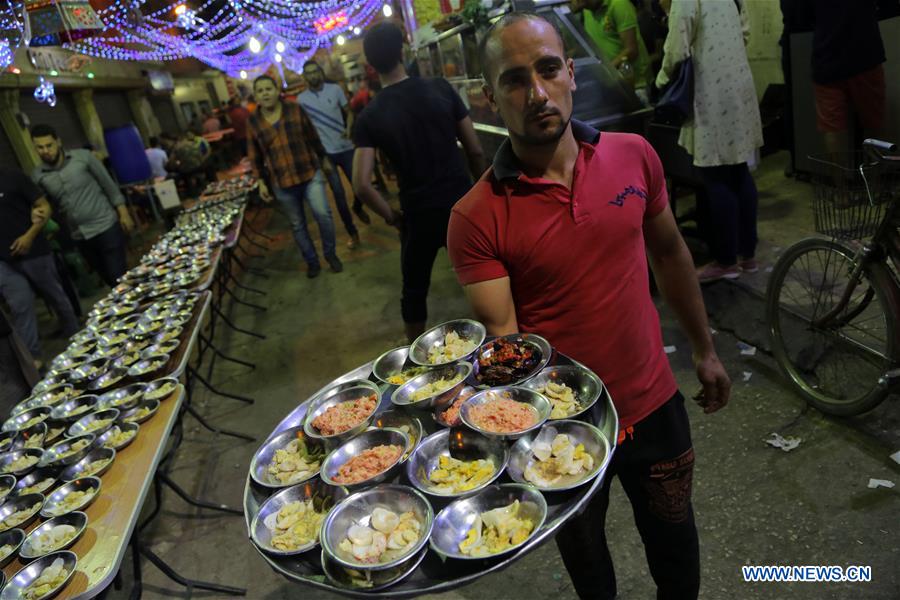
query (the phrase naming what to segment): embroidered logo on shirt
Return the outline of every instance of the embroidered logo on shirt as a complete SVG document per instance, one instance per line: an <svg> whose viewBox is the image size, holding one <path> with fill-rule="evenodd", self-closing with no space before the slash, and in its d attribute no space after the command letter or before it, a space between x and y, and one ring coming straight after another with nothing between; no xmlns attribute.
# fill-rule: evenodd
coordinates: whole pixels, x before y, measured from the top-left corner
<svg viewBox="0 0 900 600"><path fill-rule="evenodd" d="M626 198L630 195L635 195L647 202L647 193L643 190L634 186L627 186L622 192L618 194L614 200L609 201L609 205L614 205L622 207Z"/></svg>

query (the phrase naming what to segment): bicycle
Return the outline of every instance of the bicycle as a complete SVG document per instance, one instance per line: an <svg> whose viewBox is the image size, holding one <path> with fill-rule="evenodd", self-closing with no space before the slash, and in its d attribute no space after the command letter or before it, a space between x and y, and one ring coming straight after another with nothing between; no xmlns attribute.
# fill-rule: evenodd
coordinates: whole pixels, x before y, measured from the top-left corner
<svg viewBox="0 0 900 600"><path fill-rule="evenodd" d="M900 158L895 144L867 138L863 145L862 161L855 167L820 159L816 161L827 170L816 180L813 209L817 232L830 236L804 239L788 248L773 267L766 294L766 319L774 356L781 370L809 404L832 416L852 416L875 408L896 386L900 373L900 278L900 191L896 185L900 171Z"/></svg>

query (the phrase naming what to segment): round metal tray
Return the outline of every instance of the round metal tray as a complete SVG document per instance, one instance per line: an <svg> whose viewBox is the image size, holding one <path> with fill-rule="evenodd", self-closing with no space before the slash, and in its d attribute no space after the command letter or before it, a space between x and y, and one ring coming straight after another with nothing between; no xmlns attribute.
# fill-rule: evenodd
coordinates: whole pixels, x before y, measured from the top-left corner
<svg viewBox="0 0 900 600"><path fill-rule="evenodd" d="M614 454L618 432L618 417L610 397L604 386L602 395L593 407L581 415L578 419L592 423L600 429L609 443L610 451L599 473L592 482L571 490L544 494L548 507L547 517L539 532L515 552L498 557L474 561L443 560L430 549L415 571L396 585L378 591L354 590L335 585L324 576L320 552L315 551L293 556L278 556L267 554L254 545L257 551L272 568L288 579L310 587L327 590L340 595L359 598L410 598L425 594L440 593L466 585L483 576L502 570L553 538L560 527L578 513L602 486L608 464ZM251 523L266 499L278 490L264 487L254 482L248 472L243 499L246 531L249 540ZM382 383L371 374L373 361L336 379L310 397L315 398L328 387L341 382L356 379L368 379L379 385L381 396L376 414L394 408L390 400L391 394L396 387ZM296 408L282 420L270 436L274 436L287 429L303 424L309 401ZM436 514L455 498L444 499L429 497ZM566 356L555 353L551 364L578 364ZM430 419L420 419L426 427L426 435L441 428ZM400 474L394 482L411 485L404 474ZM506 472L495 483L512 482Z"/></svg>

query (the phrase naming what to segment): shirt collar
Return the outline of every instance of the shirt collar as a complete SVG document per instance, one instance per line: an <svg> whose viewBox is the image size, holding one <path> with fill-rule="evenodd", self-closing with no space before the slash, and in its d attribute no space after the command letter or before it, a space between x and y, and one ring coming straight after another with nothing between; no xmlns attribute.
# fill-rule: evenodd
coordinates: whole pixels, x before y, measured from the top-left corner
<svg viewBox="0 0 900 600"><path fill-rule="evenodd" d="M65 167L71 157L68 151L63 151L63 159L62 163L58 166L52 166L48 165L42 161L40 165L40 171L43 173L60 170Z"/></svg>
<svg viewBox="0 0 900 600"><path fill-rule="evenodd" d="M522 174L518 159L514 153L508 137L500 146L493 160L493 173L498 180L519 178ZM600 131L582 122L571 119L572 132L577 142L595 145L600 141Z"/></svg>

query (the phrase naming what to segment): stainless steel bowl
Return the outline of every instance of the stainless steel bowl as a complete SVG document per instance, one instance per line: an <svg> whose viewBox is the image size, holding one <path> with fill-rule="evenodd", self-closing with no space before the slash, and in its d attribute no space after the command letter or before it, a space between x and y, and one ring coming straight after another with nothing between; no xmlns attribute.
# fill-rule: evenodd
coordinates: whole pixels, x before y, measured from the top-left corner
<svg viewBox="0 0 900 600"><path fill-rule="evenodd" d="M110 359L103 357L94 358L84 363L79 367L70 371L70 381L76 385L86 383L95 379L102 375L109 365Z"/></svg>
<svg viewBox="0 0 900 600"><path fill-rule="evenodd" d="M54 421L46 421L47 431L44 441L44 445L53 443L59 440L65 435L67 428L66 424Z"/></svg>
<svg viewBox="0 0 900 600"><path fill-rule="evenodd" d="M120 411L116 409L106 409L84 416L70 426L67 431L68 437L76 437L87 433L91 433L95 435L100 435L113 425L120 415ZM109 419L109 423L97 428L93 428L93 424L99 421L105 421Z"/></svg>
<svg viewBox="0 0 900 600"><path fill-rule="evenodd" d="M274 457L276 450L283 448L294 439L299 438L304 439L308 447L321 449L323 453L321 459L325 458L323 443L319 440L305 435L302 426L298 426L283 431L267 440L256 452L251 460L250 474L254 481L265 487L272 488L282 488L299 484L318 475L319 470L312 474L307 479L286 484L282 484L272 480L268 477L267 470Z"/></svg>
<svg viewBox="0 0 900 600"><path fill-rule="evenodd" d="M49 421L37 423L26 429L19 431L17 435L9 447L9 450L18 450L28 448L42 448L46 441Z"/></svg>
<svg viewBox="0 0 900 600"><path fill-rule="evenodd" d="M152 343L157 344L165 342L170 340L179 338L183 330L182 325L175 325L160 332L151 338Z"/></svg>
<svg viewBox="0 0 900 600"><path fill-rule="evenodd" d="M94 446L96 439L95 434L84 434L79 436L65 439L44 450L39 466L43 466L62 467L77 463L82 458L87 455ZM62 456L72 450L74 445L81 442L88 442L83 448L68 456Z"/></svg>
<svg viewBox="0 0 900 600"><path fill-rule="evenodd" d="M36 423L45 421L51 413L51 409L47 407L36 407L22 412L8 419L4 423L2 427L2 431L20 431L32 426ZM32 423L29 422L37 418L37 420Z"/></svg>
<svg viewBox="0 0 900 600"><path fill-rule="evenodd" d="M509 440L517 439L522 436L541 427L548 418L552 408L548 399L534 390L522 387L510 386L504 386L482 391L473 395L464 402L460 410L460 417L465 425L484 435ZM495 394L530 406L536 411L537 419L533 425L520 431L505 433L497 433L488 431L477 425L472 421L470 412L473 407L485 404L496 397Z"/></svg>
<svg viewBox="0 0 900 600"><path fill-rule="evenodd" d="M0 507L0 531L4 531L14 528L26 529L28 526L38 515L44 502L44 495L35 493L22 495L7 499ZM11 526L7 526L5 521L9 516L21 510L29 509L37 504L33 513L24 520Z"/></svg>
<svg viewBox="0 0 900 600"><path fill-rule="evenodd" d="M89 390L97 392L111 388L125 377L128 371L123 367L116 367L114 366L101 376L90 383L88 387Z"/></svg>
<svg viewBox="0 0 900 600"><path fill-rule="evenodd" d="M120 352L111 363L112 366L119 368L130 368L130 366L139 361L141 357L141 352L135 348L130 348L126 345L123 345Z"/></svg>
<svg viewBox="0 0 900 600"><path fill-rule="evenodd" d="M88 394L80 396L76 398L68 400L55 406L50 413L50 418L57 421L74 421L85 414L93 411L98 404L98 400L97 396Z"/></svg>
<svg viewBox="0 0 900 600"><path fill-rule="evenodd" d="M13 550L5 557L0 560L0 569L5 568L8 564L14 560L26 536L24 531L19 528L13 528L0 533L0 547L8 545L13 546ZM0 589L2 589L2 584L0 584ZM2 581L5 583L5 579Z"/></svg>
<svg viewBox="0 0 900 600"><path fill-rule="evenodd" d="M378 357L373 363L372 372L375 377L384 383L392 385L389 378L400 373L408 360L409 346L403 346L389 350Z"/></svg>
<svg viewBox="0 0 900 600"><path fill-rule="evenodd" d="M149 399L144 399L139 402L132 408L128 410L124 410L120 412L119 422L126 423L142 423L148 420L154 416L158 409L160 404L158 400ZM145 410L149 410L142 417L141 412Z"/></svg>
<svg viewBox="0 0 900 600"><path fill-rule="evenodd" d="M156 354L139 360L128 369L127 374L132 377L139 377L155 373L165 367L169 360L169 354Z"/></svg>
<svg viewBox="0 0 900 600"><path fill-rule="evenodd" d="M75 341L67 348L66 353L73 357L86 356L92 353L95 349L97 344L97 340L90 337L85 337L85 338ZM88 331L87 336L92 335Z"/></svg>
<svg viewBox="0 0 900 600"><path fill-rule="evenodd" d="M120 328L118 329L110 329L105 331L98 336L98 342L104 345L118 345L126 342L131 338L132 330L127 328Z"/></svg>
<svg viewBox="0 0 900 600"><path fill-rule="evenodd" d="M177 350L181 342L177 339L171 339L167 341L149 345L148 347L141 351L140 356L141 358L145 359L158 354L170 354Z"/></svg>
<svg viewBox="0 0 900 600"><path fill-rule="evenodd" d="M389 428L398 429L406 434L410 439L410 448L401 462L405 462L411 454L424 438L424 428L421 421L416 417L401 410L393 409L376 414L372 422L372 426L378 428Z"/></svg>
<svg viewBox="0 0 900 600"><path fill-rule="evenodd" d="M351 490L359 489L372 486L389 480L400 470L403 456L411 449L410 437L398 429L373 429L362 433L331 452L324 460L320 473L321 478L328 484L338 486L342 485ZM362 481L351 483L342 483L334 480L340 468L352 458L359 455L366 450L381 445L397 445L403 448L403 452L393 464L373 477Z"/></svg>
<svg viewBox="0 0 900 600"><path fill-rule="evenodd" d="M430 542L431 548L443 557L467 560L481 560L485 558L495 558L516 550L534 536L542 527L547 515L547 504L542 494L532 486L517 484L504 484L487 487L476 495L457 500L445 507L436 517ZM480 515L484 512L512 504L516 500L520 503L519 514L532 520L534 527L528 538L521 543L506 550L486 557L473 557L459 552L459 545L466 537Z"/></svg>
<svg viewBox="0 0 900 600"><path fill-rule="evenodd" d="M138 322L133 331L135 337L144 338L151 337L168 326L169 322L167 318L158 318L156 319L142 319Z"/></svg>
<svg viewBox="0 0 900 600"><path fill-rule="evenodd" d="M604 385L598 376L588 369L578 365L564 365L545 368L537 375L523 384L523 386L541 393L548 383L564 384L573 390L578 406L577 412L561 418L568 419L575 418L591 408L597 401L603 393Z"/></svg>
<svg viewBox="0 0 900 600"><path fill-rule="evenodd" d="M9 474L0 475L0 502L2 502L16 489L17 479L14 475Z"/></svg>
<svg viewBox="0 0 900 600"><path fill-rule="evenodd" d="M135 383L122 388L118 388L103 394L98 398L97 409L104 410L111 408L115 408L121 411L130 409L137 405L143 397L147 384Z"/></svg>
<svg viewBox="0 0 900 600"><path fill-rule="evenodd" d="M493 339L485 343L477 350L473 364L473 373L472 380L475 385L481 389L493 387L517 385L529 379L539 373L550 361L553 351L552 347L546 339L539 335L527 333L517 333ZM486 379L482 373L483 361L489 358L494 353L494 343L501 339L519 346L526 346L532 351L533 363L528 369L522 369L518 372L511 375L507 381L498 381Z"/></svg>
<svg viewBox="0 0 900 600"><path fill-rule="evenodd" d="M421 549L417 554L394 567L378 570L371 570L363 571L344 567L331 558L323 549L320 558L323 572L328 580L335 586L356 592L374 592L386 589L399 583L414 572L421 563L428 551L427 547ZM356 580L350 573L356 574Z"/></svg>
<svg viewBox="0 0 900 600"><path fill-rule="evenodd" d="M51 361L50 368L62 370L75 369L81 366L87 360L82 356L72 356L64 352L60 354Z"/></svg>
<svg viewBox="0 0 900 600"><path fill-rule="evenodd" d="M60 475L60 479L64 481L69 482L85 477L99 477L109 469L114 462L116 451L112 449L101 447L95 447L89 452L79 461L64 469ZM108 459L108 462L102 468L95 472L88 474L81 474L92 462Z"/></svg>
<svg viewBox="0 0 900 600"><path fill-rule="evenodd" d="M465 385L467 379L472 371L471 363L461 361L456 363L433 369L423 374L413 378L394 390L391 396L391 401L395 405L413 409L432 410L439 408L447 408ZM442 379L451 380L458 377L458 381L449 387L418 400L412 400L413 396L423 388Z"/></svg>
<svg viewBox="0 0 900 600"><path fill-rule="evenodd" d="M164 377L150 382L145 385L144 397L148 399L155 399L161 402L167 399L177 387L179 382L176 378L168 377ZM159 391L165 384L171 384L172 389L169 391L161 394Z"/></svg>
<svg viewBox="0 0 900 600"><path fill-rule="evenodd" d="M40 458L43 453L42 449L33 448L23 449L9 452L0 455L0 473L9 473L19 478L32 470L38 465ZM15 470L10 470L12 463L25 456L34 457L39 459L29 466Z"/></svg>
<svg viewBox="0 0 900 600"><path fill-rule="evenodd" d="M431 505L421 493L411 487L400 485L381 485L352 495L341 502L330 512L323 523L321 533L321 542L324 550L329 557L342 566L358 570L381 570L397 566L416 554L425 546L431 533L434 515ZM392 511L398 515L407 512L413 512L421 526L419 540L403 554L390 560L376 563L362 563L339 549L340 543L347 538L348 531L352 525L369 526L373 510L379 507Z"/></svg>
<svg viewBox="0 0 900 600"><path fill-rule="evenodd" d="M38 598L38 600L45 600L54 596L68 584L74 574L78 560L74 552L64 550L48 554L32 562L17 572L8 582L0 595L0 600L19 600L24 597L25 590L49 567L60 557L63 561L67 576L61 584L46 594Z"/></svg>
<svg viewBox="0 0 900 600"><path fill-rule="evenodd" d="M409 358L415 364L425 366L436 366L470 358L482 344L486 336L486 330L483 324L474 320L460 319L441 324L425 332L410 345ZM463 339L475 344L470 352L451 361L431 362L428 357L429 351L433 348L444 346L445 336L451 332L455 332Z"/></svg>
<svg viewBox="0 0 900 600"><path fill-rule="evenodd" d="M512 447L507 472L511 479L519 483L531 485L542 491L561 491L575 488L591 481L605 468L609 451L609 443L599 429L585 422L573 420L556 420L545 424L541 429L519 439ZM586 452L593 458L593 467L588 472L574 476L565 476L554 486L542 486L525 478L524 471L531 462L538 461L533 454L533 444L541 436L546 437L551 443L556 434L566 434L574 445L583 444Z"/></svg>
<svg viewBox="0 0 900 600"><path fill-rule="evenodd" d="M19 432L10 430L6 431L0 432L0 453L13 449L12 447L13 443Z"/></svg>
<svg viewBox="0 0 900 600"><path fill-rule="evenodd" d="M75 544L85 531L88 523L88 517L84 512L74 511L69 513L47 520L31 531L27 536L20 549L20 556L24 559L29 560L68 548ZM48 552L40 552L35 546L41 536L47 534L55 527L61 525L71 525L76 532L73 538L58 547L54 548Z"/></svg>
<svg viewBox="0 0 900 600"><path fill-rule="evenodd" d="M466 451L472 454L470 460L486 459L493 462L495 469L494 474L476 487L462 492L443 493L435 490L434 486L429 480L430 474L439 467L440 456L450 456L449 440L452 430L442 429L427 437L414 452L406 464L406 474L411 483L419 490L432 496L448 498L471 495L492 484L503 472L509 459L509 449L502 440L480 436L473 436L474 443Z"/></svg>
<svg viewBox="0 0 900 600"><path fill-rule="evenodd" d="M99 495L102 483L100 478L95 476L80 478L66 483L48 495L40 514L44 518L48 518L62 515L76 510L82 511L92 504ZM91 492L82 503L67 510L63 510L62 505L64 499L72 493L77 491L84 492Z"/></svg>
<svg viewBox="0 0 900 600"><path fill-rule="evenodd" d="M114 328L119 329L131 329L141 320L141 316L137 314L130 314L130 315L117 319L114 324Z"/></svg>
<svg viewBox="0 0 900 600"><path fill-rule="evenodd" d="M284 506L291 502L313 499L314 505L321 502L321 509L316 512L328 512L338 503L349 495L347 488L327 485L320 478L286 488L280 491L267 499L251 523L251 539L259 548L271 554L284 556L300 554L318 546L318 534L314 540L295 550L286 551L277 549L271 545L272 532L266 524L266 519L275 514Z"/></svg>
<svg viewBox="0 0 900 600"><path fill-rule="evenodd" d="M136 438L139 431L140 427L137 423L117 423L108 430L97 438L97 446L102 447L109 447L117 451L117 452L131 444ZM122 432L134 432L127 440L117 445L109 446L108 443L116 432L117 429Z"/></svg>
<svg viewBox="0 0 900 600"><path fill-rule="evenodd" d="M324 440L332 444L338 444L352 438L367 428L373 417L381 397L379 388L373 383L366 380L354 380L328 389L319 396L312 400L304 423L304 432L310 437ZM330 408L344 402L348 402L375 394L376 400L376 406L372 413L355 426L343 432L328 436L321 434L312 424L315 419Z"/></svg>
<svg viewBox="0 0 900 600"><path fill-rule="evenodd" d="M15 483L14 490L16 495L22 494L24 489L49 480L51 481L40 489L28 493L39 493L46 496L48 491L54 486L57 481L59 470L51 467L39 467L32 471L27 475L21 478Z"/></svg>

